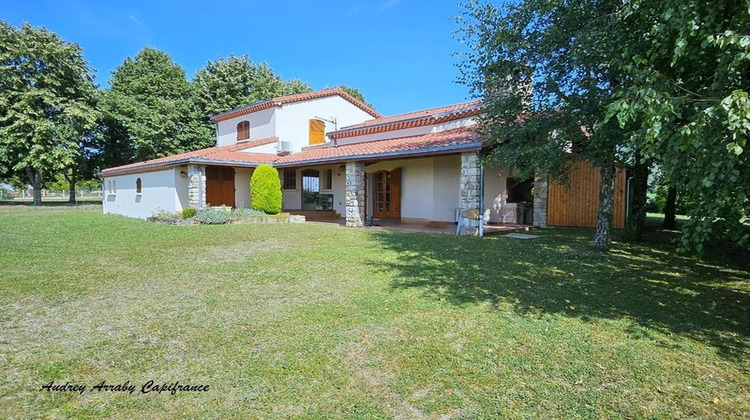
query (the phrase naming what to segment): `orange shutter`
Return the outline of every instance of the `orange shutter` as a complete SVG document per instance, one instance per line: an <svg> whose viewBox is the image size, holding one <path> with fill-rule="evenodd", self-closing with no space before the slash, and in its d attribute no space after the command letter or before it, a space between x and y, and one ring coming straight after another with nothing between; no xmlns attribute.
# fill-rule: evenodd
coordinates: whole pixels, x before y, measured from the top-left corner
<svg viewBox="0 0 750 420"><path fill-rule="evenodd" d="M311 119L309 122L309 145L323 143L325 139L325 122L315 119Z"/></svg>

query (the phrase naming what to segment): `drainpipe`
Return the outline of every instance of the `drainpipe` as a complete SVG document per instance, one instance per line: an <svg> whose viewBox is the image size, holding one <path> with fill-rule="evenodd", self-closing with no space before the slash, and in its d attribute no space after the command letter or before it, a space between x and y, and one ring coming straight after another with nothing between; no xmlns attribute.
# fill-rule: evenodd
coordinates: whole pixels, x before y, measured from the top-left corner
<svg viewBox="0 0 750 420"><path fill-rule="evenodd" d="M629 220L631 211L631 183L634 178L633 176L632 176L627 179L626 188L626 221Z"/></svg>
<svg viewBox="0 0 750 420"><path fill-rule="evenodd" d="M484 187L485 179L484 166L480 159L480 186L479 209L479 236L483 238L484 216ZM477 152L480 158L481 160L481 152Z"/></svg>

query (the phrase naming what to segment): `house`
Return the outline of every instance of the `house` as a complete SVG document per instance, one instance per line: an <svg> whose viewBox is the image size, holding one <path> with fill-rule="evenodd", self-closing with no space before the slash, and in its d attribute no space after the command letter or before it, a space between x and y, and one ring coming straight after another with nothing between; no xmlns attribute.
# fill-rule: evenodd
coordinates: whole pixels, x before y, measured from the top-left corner
<svg viewBox="0 0 750 420"><path fill-rule="evenodd" d="M261 164L270 164L279 169L283 192L283 208L288 211L331 212L344 216L347 226L362 226L379 219L393 219L409 222L437 224L455 223L459 214L464 233L476 234L478 217L489 223L516 223L546 226L550 219L561 225L575 225L576 220L595 224L596 207L589 209L598 198L598 190L590 191L597 171L585 172L583 198L567 200L572 191L547 182L546 178L520 179L512 168L494 168L480 166L481 141L473 130L481 105L476 101L385 117L338 88L319 91L270 99L213 116L217 134L217 145L210 148L103 170L104 212L144 218L161 209L172 212L209 206L251 207L249 181L254 168ZM583 213L593 215L593 223L581 217ZM548 203L558 208L552 216Z"/></svg>

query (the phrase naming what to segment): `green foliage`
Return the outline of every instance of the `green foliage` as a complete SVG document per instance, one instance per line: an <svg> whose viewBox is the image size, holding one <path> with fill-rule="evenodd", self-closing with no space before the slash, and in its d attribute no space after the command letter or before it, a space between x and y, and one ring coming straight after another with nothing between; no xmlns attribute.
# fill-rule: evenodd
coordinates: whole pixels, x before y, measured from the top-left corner
<svg viewBox="0 0 750 420"><path fill-rule="evenodd" d="M473 93L483 99L485 106L480 133L492 148L485 159L504 165L519 168L522 178L541 172L564 181L567 167L562 164L572 159L583 159L602 169L602 196L595 245L598 249L607 249L611 214L613 177L616 152L625 139L624 131L604 117L620 75L605 64L612 58L616 40L609 35L617 27L611 16L618 2L605 0L528 0L495 5L474 0L466 4L464 17L459 19L461 39L470 49L460 66L462 73L460 81L470 87Z"/></svg>
<svg viewBox="0 0 750 420"><path fill-rule="evenodd" d="M362 103L372 108L373 106L365 100L365 98L363 94L359 89L351 87L344 85L339 86L346 92Z"/></svg>
<svg viewBox="0 0 750 420"><path fill-rule="evenodd" d="M723 236L750 247L750 236L743 228L741 220L750 204L750 156L747 152L747 139L750 134L750 102L748 95L750 80L750 15L745 1L698 2L683 0L643 0L624 3L617 13L621 25L639 36L628 38L618 46L618 56L610 64L629 75L608 111L624 126L636 123L642 129L631 132L631 142L639 144L646 156L660 159L668 183L678 188L681 198L692 204L686 209L691 220L683 226L682 249L700 253L710 235Z"/></svg>
<svg viewBox="0 0 750 420"><path fill-rule="evenodd" d="M184 70L165 53L147 46L133 58L128 57L114 72L110 82L110 88L103 93L102 106L104 114L104 122L109 126L106 130L107 147L113 147L123 152L133 153L125 159L129 161L151 159L211 146L215 144L214 131L201 124L201 110L194 104L193 89L186 79Z"/></svg>
<svg viewBox="0 0 750 420"><path fill-rule="evenodd" d="M213 126L208 117L216 114L263 100L283 95L308 92L311 90L310 86L297 79L284 82L265 62L256 64L250 61L247 55L237 56L231 55L215 61L208 61L205 67L197 71L192 83L196 94L196 103L204 116L204 123Z"/></svg>
<svg viewBox="0 0 750 420"><path fill-rule="evenodd" d="M146 220L170 224L177 223L182 219L176 213L170 212L160 208L157 208L150 217Z"/></svg>
<svg viewBox="0 0 750 420"><path fill-rule="evenodd" d="M281 184L278 172L275 168L269 165L259 165L254 171L250 181L250 189L252 208L253 210L262 211L268 214L276 214L280 212L282 208L282 195Z"/></svg>
<svg viewBox="0 0 750 420"><path fill-rule="evenodd" d="M92 70L83 58L82 50L78 45L65 42L54 33L42 28L35 28L26 23L18 29L0 20L0 170L10 176L25 174L38 192L43 176L50 177L56 172L73 166L85 156L88 137L96 122L95 98L96 90L92 77ZM36 204L40 200L40 196L35 196Z"/></svg>
<svg viewBox="0 0 750 420"><path fill-rule="evenodd" d="M193 217L197 214L197 210L194 208L185 208L182 212L182 218L184 219L188 219Z"/></svg>
<svg viewBox="0 0 750 420"><path fill-rule="evenodd" d="M256 217L261 216L268 216L265 212L257 210L245 208L236 208L238 209L233 209L232 214L232 218L239 220L243 219Z"/></svg>
<svg viewBox="0 0 750 420"><path fill-rule="evenodd" d="M214 208L209 208L198 210L193 219L202 224L225 224L231 221L231 213L229 209L223 207L218 209Z"/></svg>

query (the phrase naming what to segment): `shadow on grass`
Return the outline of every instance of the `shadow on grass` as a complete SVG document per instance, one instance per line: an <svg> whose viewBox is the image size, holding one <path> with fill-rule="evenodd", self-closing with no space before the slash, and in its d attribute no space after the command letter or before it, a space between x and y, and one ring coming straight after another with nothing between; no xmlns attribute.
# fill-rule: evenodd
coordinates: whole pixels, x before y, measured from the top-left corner
<svg viewBox="0 0 750 420"><path fill-rule="evenodd" d="M393 288L421 288L429 296L458 305L488 302L496 307L510 307L522 316L539 316L557 314L588 320L601 319L626 319L635 324L629 333L636 337L649 336L653 330L686 336L715 346L722 356L737 361L746 360L750 342L750 260L748 252L709 254L704 262L673 255L669 244L653 242L635 244L615 243L612 252L604 254L594 252L591 247L591 231L581 229L555 229L542 232L542 239L520 240L501 237L479 238L383 232L372 232L373 237L385 247L395 252L395 260L374 259L369 263L393 276Z"/></svg>

